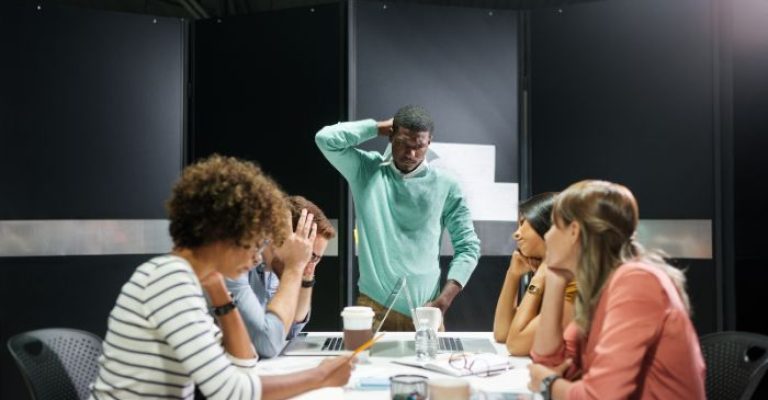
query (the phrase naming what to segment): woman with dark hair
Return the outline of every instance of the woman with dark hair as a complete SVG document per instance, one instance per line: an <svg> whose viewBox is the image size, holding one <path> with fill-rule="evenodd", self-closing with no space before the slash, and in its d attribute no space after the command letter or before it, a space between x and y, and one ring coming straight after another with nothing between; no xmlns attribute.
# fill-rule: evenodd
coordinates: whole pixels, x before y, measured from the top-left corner
<svg viewBox="0 0 768 400"><path fill-rule="evenodd" d="M545 245L543 237L551 225L551 214L553 202L556 194L550 192L533 196L519 205L519 225L513 236L517 243L517 248L512 256L497 304L494 321L494 337L497 342L505 343L510 355L527 356L530 351L538 324L542 297L544 292L546 267L542 262L545 254ZM565 327L571 320L572 305L576 289L575 281L570 283L566 290L562 323ZM529 284L519 303L518 291L521 285L521 278L532 273L533 275Z"/></svg>
<svg viewBox="0 0 768 400"><path fill-rule="evenodd" d="M330 359L309 370L285 375L258 377L255 368L257 357L237 308L225 286L224 277L236 278L257 263L266 244L271 240L288 248L304 265L309 261L317 227L311 215L304 210L293 233L288 232L286 219L290 218L284 194L255 164L215 155L184 169L167 205L174 248L171 253L153 258L138 267L122 289L110 314L97 379L92 388L92 399L123 398L159 398L192 399L196 385L207 399L277 399L290 397L315 388L344 385L350 377L352 360L349 356ZM204 293L208 294L218 326L209 313Z"/></svg>
<svg viewBox="0 0 768 400"><path fill-rule="evenodd" d="M547 289L542 306L542 316L531 353L534 363L530 367L530 389L542 392L544 399L705 399L705 367L697 336L689 317L689 305L683 273L665 262L659 255L646 251L634 239L638 221L638 206L632 194L625 186L602 181L583 181L572 185L558 196L553 208L553 225L546 234ZM575 277L580 293L576 301L574 321L563 331L561 320L563 309L563 287Z"/></svg>

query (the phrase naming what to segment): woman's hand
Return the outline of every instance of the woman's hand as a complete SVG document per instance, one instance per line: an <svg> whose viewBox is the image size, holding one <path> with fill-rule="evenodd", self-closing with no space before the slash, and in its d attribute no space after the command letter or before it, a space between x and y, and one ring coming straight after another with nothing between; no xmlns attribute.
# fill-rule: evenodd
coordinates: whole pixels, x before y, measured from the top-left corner
<svg viewBox="0 0 768 400"><path fill-rule="evenodd" d="M572 359L568 359L555 368L549 368L541 364L532 364L528 365L530 380L527 388L533 392L541 392L541 381L546 377L555 374L562 377L565 372L572 364Z"/></svg>
<svg viewBox="0 0 768 400"><path fill-rule="evenodd" d="M206 292L210 298L211 302L213 306L220 306L229 303L231 299L224 280L224 276L219 272L214 270L202 278L200 281L202 287Z"/></svg>
<svg viewBox="0 0 768 400"><path fill-rule="evenodd" d="M521 277L529 272L533 271L533 268L529 261L519 250L515 250L512 255L510 262L509 268L508 270L517 277Z"/></svg>
<svg viewBox="0 0 768 400"><path fill-rule="evenodd" d="M340 356L323 360L319 365L319 368L323 369L325 375L321 383L321 387L336 387L346 385L350 378L352 369L357 361L357 357L344 356Z"/></svg>

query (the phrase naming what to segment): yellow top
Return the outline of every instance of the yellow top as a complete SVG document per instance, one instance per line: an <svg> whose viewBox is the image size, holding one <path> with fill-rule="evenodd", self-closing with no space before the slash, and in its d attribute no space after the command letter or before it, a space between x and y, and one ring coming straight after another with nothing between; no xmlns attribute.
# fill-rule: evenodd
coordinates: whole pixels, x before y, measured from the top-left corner
<svg viewBox="0 0 768 400"><path fill-rule="evenodd" d="M578 291L576 282L575 280L568 283L565 289L565 300L569 302L570 303L574 303L576 295L577 295Z"/></svg>

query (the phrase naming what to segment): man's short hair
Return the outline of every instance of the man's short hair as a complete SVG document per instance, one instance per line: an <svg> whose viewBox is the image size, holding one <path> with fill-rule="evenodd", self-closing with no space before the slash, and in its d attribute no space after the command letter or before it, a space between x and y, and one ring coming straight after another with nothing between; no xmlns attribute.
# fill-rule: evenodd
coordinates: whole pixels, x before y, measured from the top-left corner
<svg viewBox="0 0 768 400"><path fill-rule="evenodd" d="M393 132L397 132L398 128L401 127L405 128L413 132L429 132L431 137L434 129L434 123L431 117L425 109L419 106L413 105L406 105L398 110L394 116L393 121Z"/></svg>
<svg viewBox="0 0 768 400"><path fill-rule="evenodd" d="M317 225L317 234L328 240L329 240L335 237L336 233L335 229L321 209L315 204L302 196L290 196L288 199L289 207L291 211L293 228L295 227L301 214L301 209L307 209L308 213L315 215L313 220Z"/></svg>

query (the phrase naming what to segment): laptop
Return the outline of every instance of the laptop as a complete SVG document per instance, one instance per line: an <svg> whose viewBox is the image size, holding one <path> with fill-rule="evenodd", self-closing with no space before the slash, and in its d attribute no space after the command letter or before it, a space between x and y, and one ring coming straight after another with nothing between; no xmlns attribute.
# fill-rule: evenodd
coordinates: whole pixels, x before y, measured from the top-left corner
<svg viewBox="0 0 768 400"><path fill-rule="evenodd" d="M344 348L343 338L342 334L308 336L307 332L302 332L288 342L282 351L280 355L295 356L317 356L336 355L348 353ZM489 339L452 336L442 336L438 337L438 353L466 352L475 353L497 353L495 346ZM415 355L415 340L394 340L392 341L380 341L374 344L370 351L370 356L389 357L406 357ZM406 277L400 277L394 286L385 303L386 310L382 318L374 318L379 321L374 333L374 337L379 332L399 296L404 295L411 313L411 319L415 314L415 306L407 286Z"/></svg>
<svg viewBox="0 0 768 400"><path fill-rule="evenodd" d="M280 355L297 356L337 355L340 354L349 353L344 348L343 334L308 336L307 332L302 332L288 342L282 351ZM380 321L377 326L374 332L374 337L378 334L396 301L402 292L407 292L406 287L406 279L402 277L397 280L385 303L386 310L381 318L374 318L374 321Z"/></svg>
<svg viewBox="0 0 768 400"><path fill-rule="evenodd" d="M452 353L457 352L480 353L486 353L497 354L496 348L490 339L439 335L438 338L438 353ZM398 358L399 357L407 357L415 355L415 340L397 340L393 341L382 341L375 343L372 347L370 352L371 356L388 357ZM406 284L403 281L403 290L408 306L411 311L411 316L414 326L418 326L415 317L415 310L416 308ZM405 281L404 276L401 280Z"/></svg>

